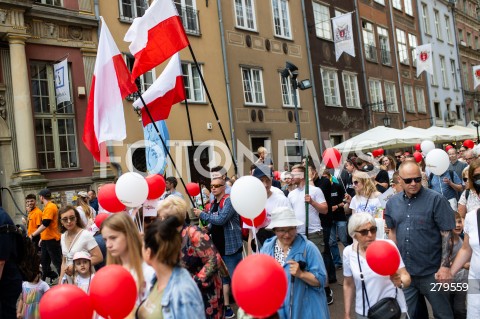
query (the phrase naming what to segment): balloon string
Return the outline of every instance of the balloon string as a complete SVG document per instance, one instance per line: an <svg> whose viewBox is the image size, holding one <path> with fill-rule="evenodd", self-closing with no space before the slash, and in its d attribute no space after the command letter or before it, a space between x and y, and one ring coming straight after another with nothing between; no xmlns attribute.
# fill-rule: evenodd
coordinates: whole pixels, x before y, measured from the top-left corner
<svg viewBox="0 0 480 319"><path fill-rule="evenodd" d="M256 237L257 228L255 226L254 221L252 218L253 234L253 235L256 247L256 252L254 253L259 253L260 248L258 244L257 235Z"/></svg>
<svg viewBox="0 0 480 319"><path fill-rule="evenodd" d="M439 182L439 184L442 196L443 196L443 186L442 188L443 184L442 186L443 181L440 179L440 175L437 175Z"/></svg>

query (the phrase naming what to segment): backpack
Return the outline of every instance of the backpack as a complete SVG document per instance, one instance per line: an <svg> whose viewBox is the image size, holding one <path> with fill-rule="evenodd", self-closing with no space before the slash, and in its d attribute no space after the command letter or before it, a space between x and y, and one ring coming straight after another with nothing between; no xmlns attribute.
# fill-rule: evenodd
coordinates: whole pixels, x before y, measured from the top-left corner
<svg viewBox="0 0 480 319"><path fill-rule="evenodd" d="M431 182L433 178L434 174L432 173L430 173L428 180L428 187L430 188L432 187ZM450 179L453 183L454 181L454 175L452 170L449 170Z"/></svg>
<svg viewBox="0 0 480 319"><path fill-rule="evenodd" d="M2 225L0 228L0 233L13 234L14 238L15 249L13 261L16 263L19 269L22 276L22 280L30 282L36 278L40 271L40 258L35 248L35 245L30 238L26 236L26 234L22 228L12 225Z"/></svg>

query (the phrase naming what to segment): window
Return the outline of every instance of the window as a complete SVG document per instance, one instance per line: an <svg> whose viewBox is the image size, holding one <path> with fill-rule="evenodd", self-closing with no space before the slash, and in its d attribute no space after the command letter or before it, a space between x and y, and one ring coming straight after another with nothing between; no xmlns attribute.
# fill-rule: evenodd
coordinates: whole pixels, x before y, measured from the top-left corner
<svg viewBox="0 0 480 319"><path fill-rule="evenodd" d="M440 19L439 12L436 10L434 10L434 19L436 34L437 39L442 40L443 40L441 27L440 23Z"/></svg>
<svg viewBox="0 0 480 319"><path fill-rule="evenodd" d="M454 90L458 90L457 76L455 60L451 59L450 62L451 72L451 76L453 83L453 88Z"/></svg>
<svg viewBox="0 0 480 319"><path fill-rule="evenodd" d="M200 31L198 19L198 14L196 8L195 0L174 0L177 10L182 19L182 21L185 31L189 34L200 35Z"/></svg>
<svg viewBox="0 0 480 319"><path fill-rule="evenodd" d="M475 49L479 50L480 49L479 44L479 37L477 36L475 36Z"/></svg>
<svg viewBox="0 0 480 319"><path fill-rule="evenodd" d="M440 107L440 103L438 102L434 102L434 106L435 118L441 120L442 120Z"/></svg>
<svg viewBox="0 0 480 319"><path fill-rule="evenodd" d="M413 11L412 0L404 0L405 13L408 15L413 16Z"/></svg>
<svg viewBox="0 0 480 319"><path fill-rule="evenodd" d="M145 92L153 83L156 78L155 75L155 69L151 69L153 70L148 71L139 77L140 81L140 89L141 93ZM135 60L135 58L130 54L125 54L125 59L127 67L130 71L132 71ZM127 99L131 99L128 96Z"/></svg>
<svg viewBox="0 0 480 319"><path fill-rule="evenodd" d="M422 19L424 31L427 34L431 34L430 25L429 23L428 8L426 4L422 3Z"/></svg>
<svg viewBox="0 0 480 319"><path fill-rule="evenodd" d="M62 6L61 0L37 0L34 2L37 2L43 4L51 5L56 6Z"/></svg>
<svg viewBox="0 0 480 319"><path fill-rule="evenodd" d="M380 48L381 56L381 60L382 64L387 65L391 65L391 55L389 43L388 30L384 28L380 27L377 27L377 31L379 39Z"/></svg>
<svg viewBox="0 0 480 319"><path fill-rule="evenodd" d="M446 66L445 57L441 56L440 57L440 65L442 77L442 84L444 88L448 88L448 82Z"/></svg>
<svg viewBox="0 0 480 319"><path fill-rule="evenodd" d="M398 29L396 29L397 39L398 51L400 63L409 65L409 58L408 54L407 45L406 35L405 31Z"/></svg>
<svg viewBox="0 0 480 319"><path fill-rule="evenodd" d="M345 73L345 72L342 74L343 78L343 82L345 94L346 104L347 107L358 108L360 108L359 93L357 80L357 76L355 74Z"/></svg>
<svg viewBox="0 0 480 319"><path fill-rule="evenodd" d="M369 86L371 102L372 106L372 110L375 111L383 112L384 110L383 97L382 95L381 82L380 80L369 80Z"/></svg>
<svg viewBox="0 0 480 319"><path fill-rule="evenodd" d="M262 70L258 69L250 68L242 68L243 87L244 93L244 100L245 104L250 105L265 105L264 98L263 81L262 74Z"/></svg>
<svg viewBox="0 0 480 319"><path fill-rule="evenodd" d="M467 46L471 47L472 45L471 33L467 32L466 35L466 42Z"/></svg>
<svg viewBox="0 0 480 319"><path fill-rule="evenodd" d="M332 146L337 145L343 142L344 138L344 136L343 135L331 134L330 135L330 141Z"/></svg>
<svg viewBox="0 0 480 319"><path fill-rule="evenodd" d="M375 2L381 4L381 5L385 5L385 0L374 0Z"/></svg>
<svg viewBox="0 0 480 319"><path fill-rule="evenodd" d="M323 87L324 99L325 105L332 106L340 106L339 90L338 83L338 78L336 70L332 70L321 68L321 74Z"/></svg>
<svg viewBox="0 0 480 319"><path fill-rule="evenodd" d="M416 87L415 89L417 104L417 108L419 113L426 113L426 107L425 100L424 89L420 87Z"/></svg>
<svg viewBox="0 0 480 319"><path fill-rule="evenodd" d="M462 63L463 73L464 81L463 85L465 90L469 90L469 81L468 66L466 62L464 62Z"/></svg>
<svg viewBox="0 0 480 319"><path fill-rule="evenodd" d="M415 103L413 93L413 88L411 85L405 84L404 85L404 92L406 108L407 112L414 113L415 113Z"/></svg>
<svg viewBox="0 0 480 319"><path fill-rule="evenodd" d="M397 10L402 10L401 0L393 0L392 3L394 8L399 9Z"/></svg>
<svg viewBox="0 0 480 319"><path fill-rule="evenodd" d="M274 31L276 36L282 37L290 39L291 38L290 21L288 6L288 0L272 0L272 4L274 24Z"/></svg>
<svg viewBox="0 0 480 319"><path fill-rule="evenodd" d="M366 59L375 62L377 61L377 54L375 44L375 39L374 35L373 24L365 21L362 23L363 33L363 40L365 44L365 51Z"/></svg>
<svg viewBox="0 0 480 319"><path fill-rule="evenodd" d="M294 100L292 84L291 79L290 77L286 78L285 78L280 75L281 86L282 96L282 102L284 107L294 107ZM300 107L300 103L299 98L298 89L296 90L297 106Z"/></svg>
<svg viewBox="0 0 480 319"><path fill-rule="evenodd" d="M417 38L416 36L412 34L408 34L408 37L410 49L410 54L412 61L412 65L415 66L416 66L416 54L417 42Z"/></svg>
<svg viewBox="0 0 480 319"><path fill-rule="evenodd" d="M463 31L462 29L458 29L458 35L459 41L462 41L460 42L464 41Z"/></svg>
<svg viewBox="0 0 480 319"><path fill-rule="evenodd" d="M205 177L201 171L208 172L210 168L209 166L210 160L210 154L212 154L212 148L210 145L200 144L202 145L189 146L187 147L188 157L188 162L190 174L190 180L195 181L203 182L204 183L209 181Z"/></svg>
<svg viewBox="0 0 480 319"><path fill-rule="evenodd" d="M431 78L432 86L438 86L437 71L435 65L435 58L432 54L432 60L433 74L431 74Z"/></svg>
<svg viewBox="0 0 480 319"><path fill-rule="evenodd" d="M188 102L198 102L200 103L205 102L205 96L199 73L194 63L182 62L182 71L185 89L186 91L186 97Z"/></svg>
<svg viewBox="0 0 480 319"><path fill-rule="evenodd" d="M134 18L143 16L143 15L148 7L147 1L143 0L119 0L120 6L120 20L129 21L133 21Z"/></svg>
<svg viewBox="0 0 480 319"><path fill-rule="evenodd" d="M457 104L455 107L456 107L457 120L461 120L462 118L461 106Z"/></svg>
<svg viewBox="0 0 480 319"><path fill-rule="evenodd" d="M327 6L319 4L320 3L313 2L313 7L315 24L316 36L325 39L332 40L332 33L329 8Z"/></svg>
<svg viewBox="0 0 480 319"><path fill-rule="evenodd" d="M398 108L397 101L395 83L387 82L385 82L385 89L387 108L388 112L398 112Z"/></svg>
<svg viewBox="0 0 480 319"><path fill-rule="evenodd" d="M43 170L79 168L78 160L77 141L74 105L70 102L65 102L57 105L55 95L53 65L49 63L35 62L30 65L31 82L32 92L32 100L34 112L35 132L38 167ZM71 88L69 92L73 92Z"/></svg>
<svg viewBox="0 0 480 319"><path fill-rule="evenodd" d="M253 0L235 0L235 4L236 24L237 27L246 29L251 30L256 30L256 25L254 5Z"/></svg>
<svg viewBox="0 0 480 319"><path fill-rule="evenodd" d="M451 31L450 20L449 16L446 15L444 16L445 20L445 24L447 39L448 43L453 44L452 35Z"/></svg>

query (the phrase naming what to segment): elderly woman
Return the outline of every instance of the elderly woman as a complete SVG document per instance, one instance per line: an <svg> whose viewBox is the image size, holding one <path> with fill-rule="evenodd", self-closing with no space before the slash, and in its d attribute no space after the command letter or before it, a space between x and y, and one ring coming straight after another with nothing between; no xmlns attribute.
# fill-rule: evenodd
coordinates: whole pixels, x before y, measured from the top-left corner
<svg viewBox="0 0 480 319"><path fill-rule="evenodd" d="M381 208L381 203L378 198L381 194L376 188L374 183L371 178L367 173L359 171L355 171L352 177L353 185L355 189L355 195L352 199L349 194L345 195L346 205L345 203L344 209L347 214L349 213L356 214L354 213L366 212L374 216L376 215Z"/></svg>
<svg viewBox="0 0 480 319"><path fill-rule="evenodd" d="M182 238L181 255L181 263L190 273L201 292L205 309L206 318L211 319L219 319L224 318L224 304L222 284L222 280L220 276L220 269L226 274L227 272L220 255L214 245L209 235L204 233L198 226L188 225L184 222L187 212L187 204L182 198L171 196L160 202L157 210L159 218L163 220L171 216L176 217L182 226L178 229L181 233Z"/></svg>
<svg viewBox="0 0 480 319"><path fill-rule="evenodd" d="M289 285L287 295L282 306L278 311L280 318L296 319L309 318L329 318L329 312L324 288L326 283L326 271L322 257L317 247L304 236L297 233L297 227L304 223L296 219L294 211L290 208L286 207L278 207L271 213L271 223L265 228L274 230L275 236L266 240L261 250L261 253L267 254L275 258L284 269L287 276Z"/></svg>
<svg viewBox="0 0 480 319"><path fill-rule="evenodd" d="M374 217L367 213L357 213L350 218L348 228L349 234L357 240L351 245L345 248L343 252L344 296L344 305L345 309L344 318L348 319L352 318L350 312L353 300L355 295L355 310L357 319L366 319L370 307L374 305L381 299L389 297L395 298L399 304L402 314L400 318L406 318L407 308L404 294L402 290L410 285L411 279L404 265L403 260L400 260L400 266L396 273L390 276L382 276L374 272L369 266L365 257L366 250L370 244L376 240L376 233L377 229ZM363 292L361 274L362 273L365 286L366 294Z"/></svg>

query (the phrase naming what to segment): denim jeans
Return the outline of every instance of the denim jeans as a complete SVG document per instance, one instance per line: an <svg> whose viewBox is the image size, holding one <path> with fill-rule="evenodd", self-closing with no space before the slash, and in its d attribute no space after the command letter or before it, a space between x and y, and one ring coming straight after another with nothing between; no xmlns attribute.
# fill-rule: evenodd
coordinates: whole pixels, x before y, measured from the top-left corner
<svg viewBox="0 0 480 319"><path fill-rule="evenodd" d="M411 319L424 319L415 317L419 293L424 295L428 300L432 307L433 312L435 319L449 319L454 318L449 296L448 292L437 291L434 287L436 281L433 274L425 276L411 276L411 286L403 290L404 292L407 305L408 313Z"/></svg>
<svg viewBox="0 0 480 319"><path fill-rule="evenodd" d="M347 231L346 227L347 223L346 221L334 221L332 226L329 240L329 244L333 260L335 266L342 266L342 261L339 250L337 242L337 235L344 247L348 246L347 237Z"/></svg>
<svg viewBox="0 0 480 319"><path fill-rule="evenodd" d="M231 279L233 275L234 271L236 267L242 260L242 250L239 250L239 251L231 255L223 255L222 258L227 268L229 273L229 277L222 277L223 284L229 284L231 283Z"/></svg>

